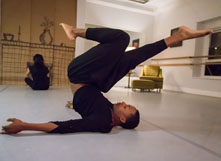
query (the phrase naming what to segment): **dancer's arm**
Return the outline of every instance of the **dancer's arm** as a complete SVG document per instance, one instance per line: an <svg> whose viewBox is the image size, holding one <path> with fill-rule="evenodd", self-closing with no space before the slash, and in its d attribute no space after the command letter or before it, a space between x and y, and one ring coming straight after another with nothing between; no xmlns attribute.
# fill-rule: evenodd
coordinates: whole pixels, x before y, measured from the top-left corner
<svg viewBox="0 0 221 161"><path fill-rule="evenodd" d="M67 107L73 109L73 102L72 101L68 101L66 105L64 106Z"/></svg>
<svg viewBox="0 0 221 161"><path fill-rule="evenodd" d="M29 130L38 131L49 132L53 130L59 126L53 123L30 123L24 122L18 119L12 118L11 118L6 121L12 122L12 123L6 126L2 126L2 130L1 134L14 134L18 133L22 131Z"/></svg>
<svg viewBox="0 0 221 161"><path fill-rule="evenodd" d="M25 74L27 78L28 76L30 79L30 71L28 67Z"/></svg>
<svg viewBox="0 0 221 161"><path fill-rule="evenodd" d="M8 119L7 121L13 122L11 124L2 127L2 131L0 134L16 134L23 131L27 130L32 131L40 131L48 133L58 133L62 134L66 133L85 132L99 132L106 133L110 132L110 131L112 127L106 126L100 120L80 119L71 120L65 121L58 121L46 123L30 123L24 122L18 119L12 118Z"/></svg>
<svg viewBox="0 0 221 161"><path fill-rule="evenodd" d="M56 121L51 122L59 126L58 127L50 132L51 133L58 133L63 134L68 133L85 132L99 132L106 133L110 132L110 131L112 127L108 126L103 122L101 120L97 120L85 118L81 119L77 119L64 121Z"/></svg>

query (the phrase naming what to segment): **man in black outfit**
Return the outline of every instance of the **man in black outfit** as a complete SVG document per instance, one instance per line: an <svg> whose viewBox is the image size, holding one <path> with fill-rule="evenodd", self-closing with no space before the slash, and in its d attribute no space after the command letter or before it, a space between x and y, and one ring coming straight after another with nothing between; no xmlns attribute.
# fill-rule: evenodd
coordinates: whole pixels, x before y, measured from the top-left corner
<svg viewBox="0 0 221 161"><path fill-rule="evenodd" d="M124 128L131 129L135 128L139 123L139 112L134 106L126 104L125 102L113 104L103 96L102 92L108 92L114 85L118 81L127 74L129 70L134 69L139 64L164 50L175 43L188 39L204 36L213 32L212 30L206 30L194 31L184 26L180 27L178 32L172 36L166 38L154 43L146 45L140 48L131 51L125 52L125 50L129 42L129 36L125 32L116 29L102 28L76 29L66 24L62 23L61 25L64 29L69 39L74 40L78 37L82 37L91 40L97 41L100 43L72 61L68 68L68 76L71 83L71 87L73 95L73 107L82 117L82 119L78 119L65 121L54 121L47 123L36 124L24 122L15 118L7 119L13 123L3 127L3 134L17 133L24 130L33 130L42 131L50 133L61 133L84 132L100 132L107 133L111 131L112 127L116 126L120 126Z"/></svg>

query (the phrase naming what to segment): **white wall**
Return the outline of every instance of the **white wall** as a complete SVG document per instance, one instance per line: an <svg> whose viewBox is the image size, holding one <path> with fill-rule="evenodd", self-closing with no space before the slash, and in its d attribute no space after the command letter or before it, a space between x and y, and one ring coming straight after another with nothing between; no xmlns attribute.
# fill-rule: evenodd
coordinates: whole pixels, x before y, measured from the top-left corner
<svg viewBox="0 0 221 161"><path fill-rule="evenodd" d="M170 30L177 27L182 25L186 25L194 29L197 27L197 22L203 21L209 19L220 16L221 14L220 8L221 8L221 0L184 0L186 1L180 0L174 0L174 2L168 7L163 10L159 10L155 20L154 31L154 40L158 40L167 36L170 35ZM188 66L184 66L182 67L163 67L164 85L164 89L181 91L189 93L199 94L213 96L221 97L221 79L217 80L193 77L193 71L192 67ZM191 56L194 56L195 49L195 40L189 40L184 42L182 47L172 48L168 49L155 57L165 57ZM181 61L166 61L166 63L178 63Z"/></svg>
<svg viewBox="0 0 221 161"><path fill-rule="evenodd" d="M99 1L100 0L78 0L77 3L77 27L79 27L83 28L87 25L92 25L108 27L121 29L124 30L135 32L142 33L142 40L140 45L143 45L144 43L152 41L153 37L152 31L153 29L153 24L154 18L153 13L147 13L149 12L144 13L137 11L135 11L129 8L124 8L120 7L117 5L112 5L111 3ZM76 56L81 55L86 50L85 47L85 41L79 38L77 41L76 46Z"/></svg>
<svg viewBox="0 0 221 161"><path fill-rule="evenodd" d="M0 11L0 31L1 31L1 13ZM2 38L2 32L1 32L0 33L0 41ZM0 64L0 71L2 71L2 66ZM0 9L2 5L1 6L2 2L1 0L0 1ZM0 44L0 48L2 48L1 42ZM1 51L2 52L0 49L0 55L2 55ZM0 56L0 62L2 62L1 58L2 59ZM0 80L0 85L2 83ZM0 72L0 76L1 78L1 74Z"/></svg>

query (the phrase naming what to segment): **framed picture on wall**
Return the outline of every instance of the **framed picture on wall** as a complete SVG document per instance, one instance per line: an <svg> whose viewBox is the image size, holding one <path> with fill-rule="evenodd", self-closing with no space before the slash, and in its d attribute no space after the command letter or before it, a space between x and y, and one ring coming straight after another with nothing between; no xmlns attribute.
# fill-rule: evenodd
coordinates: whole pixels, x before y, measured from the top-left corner
<svg viewBox="0 0 221 161"><path fill-rule="evenodd" d="M182 46L182 42L183 44L182 40L181 42L176 43L170 47L177 47ZM177 32L178 32L179 28L175 28L171 30L171 36Z"/></svg>
<svg viewBox="0 0 221 161"><path fill-rule="evenodd" d="M216 32L212 34L211 33L210 42L209 52L208 55L210 56L214 56L214 57L210 57L207 59L220 59L221 57L221 32ZM215 57L216 55L218 57Z"/></svg>
<svg viewBox="0 0 221 161"><path fill-rule="evenodd" d="M132 46L136 48L140 47L139 46L139 39L136 39L132 41Z"/></svg>

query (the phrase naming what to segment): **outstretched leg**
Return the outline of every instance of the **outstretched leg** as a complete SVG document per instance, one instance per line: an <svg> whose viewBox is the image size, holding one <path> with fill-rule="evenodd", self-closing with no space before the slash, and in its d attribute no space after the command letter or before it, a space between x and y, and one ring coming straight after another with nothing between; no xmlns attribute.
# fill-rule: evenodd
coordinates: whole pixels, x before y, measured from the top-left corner
<svg viewBox="0 0 221 161"><path fill-rule="evenodd" d="M185 40L201 37L210 34L214 32L211 30L193 30L187 27L183 26L181 26L178 31L178 32L171 36L154 43L145 45L142 47L124 53L122 58L109 77L109 82L106 86L106 90L108 90L119 80L126 75L129 71L130 70L135 68L136 66L150 58L161 52L167 48L178 42Z"/></svg>
<svg viewBox="0 0 221 161"><path fill-rule="evenodd" d="M141 63L150 58L154 56L162 51L168 47L172 46L174 44L184 40L192 39L200 37L213 33L213 30L193 30L185 26L181 26L178 31L178 32L171 36L157 42L150 44L148 44L140 48L130 51L126 52L124 56L124 61L131 65L132 70L134 68Z"/></svg>

